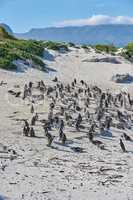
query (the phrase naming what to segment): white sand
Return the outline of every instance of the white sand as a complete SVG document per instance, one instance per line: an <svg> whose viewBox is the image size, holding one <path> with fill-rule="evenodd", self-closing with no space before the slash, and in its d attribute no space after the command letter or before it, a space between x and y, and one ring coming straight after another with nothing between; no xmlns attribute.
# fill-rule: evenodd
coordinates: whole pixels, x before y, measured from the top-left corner
<svg viewBox="0 0 133 200"><path fill-rule="evenodd" d="M65 131L69 140L69 146L77 146L85 148L85 152L80 154L76 154L68 147L64 147L54 142L54 149L48 148L46 145L47 142L45 138L26 138L22 136L22 123L13 119L31 118L30 111L29 113L30 107L10 97L11 96L6 94L9 89L13 89L14 85L20 85L22 88L25 83L38 81L42 79L48 84L52 84L50 80L56 75L60 79L64 82L70 82L74 78L87 80L86 81L91 84L97 84L103 88L107 89L108 88L114 91L124 90L133 92L133 84L116 84L110 81L113 74L120 73L129 73L133 75L133 65L127 63L121 58L122 64L115 65L106 63L89 63L81 62L85 59L91 58L93 56L101 56L92 52L88 54L82 49L72 49L71 52L64 54L55 53L54 51L50 51L50 53L54 59L54 61L48 60L49 56L47 53L47 61L45 58L45 61L49 67L54 68L57 72L47 74L31 69L24 73L16 73L0 70L0 81L3 80L8 84L0 87L0 190L0 195L7 197L11 200L19 200L23 199L28 200L89 200L87 199L96 200L129 200L133 200L133 143L129 142L125 143L127 150L130 152L125 154L122 153L118 144L119 139L123 132L119 130L111 129L113 136L112 138L102 138L102 140L110 151L102 151L93 146L86 137L85 133L72 132L75 130L66 129ZM18 158L11 161L2 157L9 157L9 153L1 153L1 150L3 145L15 150L19 154ZM36 109L39 112L47 112L47 107L48 103L46 99L44 105L37 106ZM38 124L35 129L37 136L42 137L44 136L42 127ZM133 138L133 132L132 130L127 132ZM6 166L4 171L1 170L2 165ZM58 133L53 133L57 136ZM101 172L103 168L105 171Z"/></svg>

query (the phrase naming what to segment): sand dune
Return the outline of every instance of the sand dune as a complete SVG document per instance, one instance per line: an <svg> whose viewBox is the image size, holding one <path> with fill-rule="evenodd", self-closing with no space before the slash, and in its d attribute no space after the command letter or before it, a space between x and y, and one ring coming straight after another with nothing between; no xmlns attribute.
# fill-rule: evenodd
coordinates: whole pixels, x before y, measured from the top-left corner
<svg viewBox="0 0 133 200"><path fill-rule="evenodd" d="M54 72L44 73L31 68L23 73L19 73L0 70L0 83L2 80L7 84L0 86L0 195L8 197L11 200L71 200L86 200L90 199L95 200L115 200L119 199L124 200L133 199L133 143L128 141L125 143L128 153L122 153L119 144L119 137L123 134L123 130L119 130L115 128L111 128L111 135L96 136L104 142L107 150L104 151L91 144L87 138L85 132L76 132L75 129L66 128L65 133L67 134L68 142L66 146L62 146L58 141L56 129L52 132L55 136L55 140L52 149L46 146L47 142L44 133L39 121L35 128L36 133L38 137L34 138L27 138L22 136L23 125L21 119L31 119L30 106L28 102L25 103L19 99L16 99L7 93L11 89L21 91L25 84L30 81L35 82L42 80L49 85L53 85L52 79L56 76L64 83L69 83L75 78L79 81L82 79L91 85L96 84L104 89L108 89L115 93L121 91L133 92L133 84L116 84L111 81L112 76L118 73L129 73L133 76L133 65L118 56L117 59L121 61L121 64L99 63L83 62L83 60L95 57L102 58L110 55L106 55L96 54L93 50L89 53L82 49L77 49L71 48L71 51L64 53L59 53L49 50L45 55L44 60L48 67L57 70ZM35 110L39 113L41 118L46 118L48 109L49 102L46 97L43 103L35 106ZM84 153L76 153L70 148L76 146L84 148ZM15 150L16 154L12 154L12 152L3 151L3 146ZM125 130L133 139L133 130Z"/></svg>

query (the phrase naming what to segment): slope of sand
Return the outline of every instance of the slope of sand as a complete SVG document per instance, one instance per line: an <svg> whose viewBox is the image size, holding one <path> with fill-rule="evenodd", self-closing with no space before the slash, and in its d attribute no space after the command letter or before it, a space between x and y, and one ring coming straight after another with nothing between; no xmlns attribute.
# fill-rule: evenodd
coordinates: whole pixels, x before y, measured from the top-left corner
<svg viewBox="0 0 133 200"><path fill-rule="evenodd" d="M119 144L119 139L123 132L119 130L111 129L112 137L101 137L102 141L106 144L107 151L103 151L92 145L86 137L86 133L76 132L68 128L64 130L68 138L68 146L63 146L58 143L58 138L55 137L54 148L50 148L46 146L47 142L44 136L44 132L39 123L35 128L36 134L39 138L26 138L22 136L23 123L18 119L31 119L30 106L28 103L24 103L11 97L7 92L10 89L14 89L14 85L20 85L19 91L24 85L30 81L36 82L42 80L48 84L53 84L51 81L55 75L63 82L67 83L73 80L75 77L79 80L83 79L84 80L91 84L96 84L105 89L109 88L111 90L115 92L120 90L133 91L133 84L116 84L111 82L112 75L119 73L128 73L133 74L133 66L120 58L122 64L117 65L106 63L90 63L82 62L83 60L97 56L102 57L102 55L97 55L93 52L87 53L82 49L71 49L70 52L61 54L53 51L49 51L49 54L45 55L45 61L48 67L55 69L57 72L51 72L48 74L31 69L24 73L17 73L0 70L0 81L7 82L7 85L0 86L0 195L5 197L5 199L15 200L19 200L23 199L28 200L89 200L87 199L96 200L119 200L133 200L133 143L129 142L126 142L126 146L128 153L123 154L120 149ZM42 117L46 118L49 102L45 98L43 105L36 105L35 110L40 113L44 113ZM9 149L14 149L17 153L17 158L11 159L12 153L10 152L3 152L3 146L5 146ZM86 150L82 153L77 154L69 148L74 146L82 147ZM128 129L127 133L133 138L133 131ZM52 133L57 137L58 133L56 131Z"/></svg>
<svg viewBox="0 0 133 200"><path fill-rule="evenodd" d="M121 61L122 64L99 63L83 62L83 61L94 57L102 58L110 55L102 54L104 55L98 54L96 54L93 50L89 53L87 52L83 49L72 49L71 52L64 54L60 54L53 52L55 51L50 51L50 54L54 56L52 57L56 59L52 61L52 62L47 59L45 59L45 61L48 65L49 66L57 70L58 76L62 81L67 81L67 82L71 80L75 77L80 80L83 79L87 81L88 83L101 85L102 87L109 88L115 90L126 87L128 89L132 89L132 84L127 85L119 84L112 83L111 79L114 74L118 73L122 74L124 73L128 73L133 74L133 65L129 63L122 58L116 56L117 59Z"/></svg>

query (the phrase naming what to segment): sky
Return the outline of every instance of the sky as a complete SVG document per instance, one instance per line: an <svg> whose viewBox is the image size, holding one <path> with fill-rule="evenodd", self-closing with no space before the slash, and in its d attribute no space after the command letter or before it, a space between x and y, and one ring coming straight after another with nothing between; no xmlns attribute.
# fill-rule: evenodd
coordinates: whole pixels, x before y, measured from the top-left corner
<svg viewBox="0 0 133 200"><path fill-rule="evenodd" d="M0 0L0 23L6 23L12 28L14 32L26 32L33 28L41 28L53 26L79 26L84 25L107 24L133 24L133 0Z"/></svg>

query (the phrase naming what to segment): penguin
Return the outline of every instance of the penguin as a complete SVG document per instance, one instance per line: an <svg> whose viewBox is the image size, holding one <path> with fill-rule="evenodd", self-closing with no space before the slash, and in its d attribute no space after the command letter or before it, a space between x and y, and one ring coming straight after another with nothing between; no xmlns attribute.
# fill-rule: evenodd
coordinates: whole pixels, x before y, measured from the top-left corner
<svg viewBox="0 0 133 200"><path fill-rule="evenodd" d="M25 126L24 125L23 132L23 136L24 136L28 137L29 131L29 127Z"/></svg>
<svg viewBox="0 0 133 200"><path fill-rule="evenodd" d="M50 147L51 147L51 145L53 141L54 137L48 132L46 136L48 140L48 142L47 146Z"/></svg>
<svg viewBox="0 0 133 200"><path fill-rule="evenodd" d="M17 92L15 96L16 97L18 98L19 96L20 98L21 92Z"/></svg>
<svg viewBox="0 0 133 200"><path fill-rule="evenodd" d="M39 117L37 112L35 115L36 122L37 121Z"/></svg>
<svg viewBox="0 0 133 200"><path fill-rule="evenodd" d="M128 141L132 141L131 137L129 136L125 133L123 133L123 135L126 141L127 140Z"/></svg>
<svg viewBox="0 0 133 200"><path fill-rule="evenodd" d="M61 129L59 129L59 141L62 140L63 134L63 130Z"/></svg>
<svg viewBox="0 0 133 200"><path fill-rule="evenodd" d="M33 85L33 83L31 82L29 82L29 88L31 89Z"/></svg>
<svg viewBox="0 0 133 200"><path fill-rule="evenodd" d="M35 137L35 132L33 128L34 127L31 127L29 133L30 137Z"/></svg>
<svg viewBox="0 0 133 200"><path fill-rule="evenodd" d="M62 117L64 114L64 107L61 106L60 109L60 113Z"/></svg>
<svg viewBox="0 0 133 200"><path fill-rule="evenodd" d="M60 129L62 129L63 130L65 125L64 124L63 118L62 120L61 118L60 125Z"/></svg>
<svg viewBox="0 0 133 200"><path fill-rule="evenodd" d="M61 140L62 141L62 145L65 145L67 139L65 134L63 132Z"/></svg>
<svg viewBox="0 0 133 200"><path fill-rule="evenodd" d="M82 121L82 117L80 113L79 114L77 120L76 118L76 122L75 126L77 131L79 131L79 127L80 127Z"/></svg>
<svg viewBox="0 0 133 200"><path fill-rule="evenodd" d="M58 78L56 77L51 81L56 82L58 82Z"/></svg>
<svg viewBox="0 0 133 200"><path fill-rule="evenodd" d="M29 126L29 124L27 120L24 120L25 126Z"/></svg>
<svg viewBox="0 0 133 200"><path fill-rule="evenodd" d="M121 138L120 140L120 146L123 152L126 152L126 149L124 144Z"/></svg>
<svg viewBox="0 0 133 200"><path fill-rule="evenodd" d="M31 126L35 126L36 120L36 116L33 116L31 120Z"/></svg>
<svg viewBox="0 0 133 200"><path fill-rule="evenodd" d="M93 132L90 132L89 130L88 137L91 142L92 142L94 137L94 136Z"/></svg>
<svg viewBox="0 0 133 200"><path fill-rule="evenodd" d="M33 115L34 111L34 106L32 104L31 109L32 110L30 110Z"/></svg>
<svg viewBox="0 0 133 200"><path fill-rule="evenodd" d="M48 128L47 124L43 126L44 132L45 132L45 136L47 136L48 132Z"/></svg>
<svg viewBox="0 0 133 200"><path fill-rule="evenodd" d="M79 82L83 85L84 85L84 81L82 80Z"/></svg>
<svg viewBox="0 0 133 200"><path fill-rule="evenodd" d="M75 86L76 85L77 81L75 77L74 82Z"/></svg>
<svg viewBox="0 0 133 200"><path fill-rule="evenodd" d="M110 117L106 117L105 126L107 130L109 130L112 122L112 118Z"/></svg>
<svg viewBox="0 0 133 200"><path fill-rule="evenodd" d="M53 110L55 106L56 105L52 102L52 104L51 102L49 106L51 111L52 110Z"/></svg>

